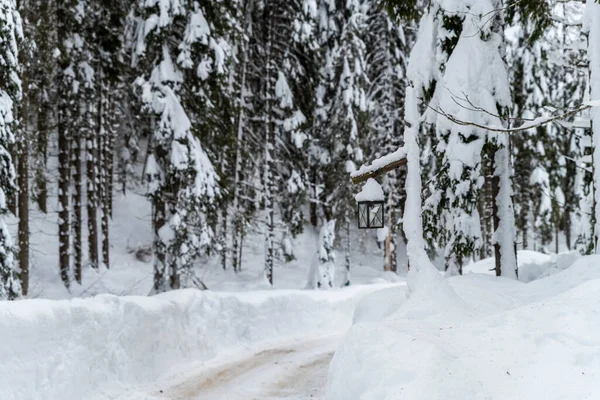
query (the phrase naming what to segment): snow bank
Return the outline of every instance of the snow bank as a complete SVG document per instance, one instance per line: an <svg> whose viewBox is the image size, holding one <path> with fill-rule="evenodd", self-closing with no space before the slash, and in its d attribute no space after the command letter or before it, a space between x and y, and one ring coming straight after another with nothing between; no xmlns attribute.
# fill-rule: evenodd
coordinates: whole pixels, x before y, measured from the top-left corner
<svg viewBox="0 0 600 400"><path fill-rule="evenodd" d="M68 301L30 300L0 303L0 384L2 400L69 399L79 400L89 398L95 393L129 385L153 381L187 362L207 360L222 352L236 350L265 341L320 331L338 331L350 325L355 304L363 294L387 286L381 285L351 287L326 293L309 291L260 291L249 293L219 293L190 290L173 292L153 297L121 297L105 295L94 298Z"/></svg>
<svg viewBox="0 0 600 400"><path fill-rule="evenodd" d="M377 321L365 321L354 325L334 356L330 369L327 390L327 400L455 399L467 400L492 399L572 399L595 398L600 390L600 269L600 256L583 257L571 267L549 277L527 284L507 279L474 274L447 280L463 302L457 302L443 291L437 295L430 291L426 293L433 299L424 299L419 296L408 298L397 312ZM446 302L448 306L440 312L439 305Z"/></svg>
<svg viewBox="0 0 600 400"><path fill-rule="evenodd" d="M577 251L573 251L550 255L528 250L518 251L517 257L519 269L519 281L527 283L559 272L570 267L581 256ZM494 258L489 258L468 265L464 267L464 273L480 273L494 275L495 262Z"/></svg>

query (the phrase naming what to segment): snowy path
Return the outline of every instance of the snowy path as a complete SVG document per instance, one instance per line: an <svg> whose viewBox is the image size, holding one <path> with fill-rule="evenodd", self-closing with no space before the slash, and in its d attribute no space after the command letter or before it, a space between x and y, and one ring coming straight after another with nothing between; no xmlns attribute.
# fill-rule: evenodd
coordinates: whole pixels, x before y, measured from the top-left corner
<svg viewBox="0 0 600 400"><path fill-rule="evenodd" d="M324 394L328 367L336 347L341 339L341 335L336 335L279 345L236 360L223 363L217 366L201 368L196 371L191 371L185 379L175 383L157 393L152 393L158 398L176 400L281 400L295 400L320 399Z"/></svg>

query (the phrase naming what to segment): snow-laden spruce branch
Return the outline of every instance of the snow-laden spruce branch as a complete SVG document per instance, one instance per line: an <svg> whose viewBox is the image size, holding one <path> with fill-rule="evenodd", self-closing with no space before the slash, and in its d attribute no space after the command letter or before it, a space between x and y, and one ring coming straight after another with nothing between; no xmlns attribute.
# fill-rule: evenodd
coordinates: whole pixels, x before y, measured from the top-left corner
<svg viewBox="0 0 600 400"><path fill-rule="evenodd" d="M590 109L594 107L600 107L600 100L596 100L583 103L575 108L564 109L557 114L546 117L539 117L528 121L519 126L512 128L506 128L499 126L487 126L471 121L463 121L444 111L443 109L434 107L427 105L427 107L436 113L446 118L457 125L466 126L473 126L487 131L501 133L515 133L539 127L555 121L566 119L579 113ZM494 115L489 112L481 109L477 109L473 111L480 111L492 115Z"/></svg>

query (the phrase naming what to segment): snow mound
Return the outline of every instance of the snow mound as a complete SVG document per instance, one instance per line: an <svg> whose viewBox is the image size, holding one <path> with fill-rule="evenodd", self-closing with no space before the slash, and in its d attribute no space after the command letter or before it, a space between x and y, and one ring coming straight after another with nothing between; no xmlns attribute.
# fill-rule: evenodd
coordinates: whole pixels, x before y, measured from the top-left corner
<svg viewBox="0 0 600 400"><path fill-rule="evenodd" d="M455 399L467 400L492 399L574 399L595 398L600 389L600 270L600 256L582 257L569 268L549 277L527 284L507 279L474 274L447 280L462 303L462 307L457 306L456 300L445 292L425 291L430 299L412 295L403 303L398 298L387 300L400 305L399 310L374 323L361 318L352 328L336 352L329 371L326 400ZM389 290L365 297L356 311L368 316L368 302L385 293L399 297L403 294ZM446 302L450 304L441 312L434 310L424 312L428 307L437 309ZM372 307L377 308L376 302L370 301Z"/></svg>
<svg viewBox="0 0 600 400"><path fill-rule="evenodd" d="M211 359L221 353L239 350L266 341L324 331L331 332L346 329L351 323L352 315L359 298L370 291L390 286L369 285L352 287L326 292L288 290L245 293L220 293L192 290L176 291L152 297L121 297L105 295L90 299L78 299L69 301L31 300L0 303L0 384L2 400L75 400L88 399L102 392L105 399L122 392L127 386L151 382L189 363Z"/></svg>
<svg viewBox="0 0 600 400"><path fill-rule="evenodd" d="M353 318L353 324L379 321L391 315L399 309L406 301L406 286L400 286L380 290L366 295L361 300L356 307Z"/></svg>
<svg viewBox="0 0 600 400"><path fill-rule="evenodd" d="M573 251L551 255L541 253L527 250L520 250L517 255L519 270L519 281L527 283L559 272L571 266L581 256L577 251ZM495 261L493 257L472 263L464 267L464 274L477 273L495 275Z"/></svg>

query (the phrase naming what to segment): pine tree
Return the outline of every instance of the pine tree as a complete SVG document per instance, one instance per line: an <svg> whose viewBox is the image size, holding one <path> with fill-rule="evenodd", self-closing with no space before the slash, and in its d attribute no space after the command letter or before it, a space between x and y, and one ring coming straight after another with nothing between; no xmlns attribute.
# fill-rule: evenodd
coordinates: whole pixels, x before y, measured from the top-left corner
<svg viewBox="0 0 600 400"><path fill-rule="evenodd" d="M307 119L295 100L298 93L288 83L293 79L301 79L304 75L304 67L298 55L302 42L294 29L295 21L302 11L302 2L294 1L269 0L254 3L254 11L257 16L254 23L254 36L252 66L252 83L256 107L254 116L257 120L256 128L260 133L261 149L256 149L261 153L260 162L261 189L260 196L265 215L265 277L271 285L273 281L273 271L280 248L288 259L293 258L293 251L289 240L302 230L303 218L300 206L303 202L305 191L303 168L299 154L306 136L302 128ZM283 241L289 244L282 249L278 244L277 235L279 227L284 229ZM283 222L283 226L277 223L280 218Z"/></svg>
<svg viewBox="0 0 600 400"><path fill-rule="evenodd" d="M30 23L24 26L26 39L35 45L32 49L32 58L26 68L31 84L28 93L28 97L35 100L36 107L34 112L35 128L36 133L32 140L34 146L31 163L34 170L31 195L42 212L47 213L48 185L49 178L47 165L48 151L51 129L55 119L53 113L53 105L55 90L56 72L56 65L53 54L57 43L55 17L56 12L55 8L57 1L31 0L24 4L29 14L28 19ZM31 23L35 20L35 25Z"/></svg>
<svg viewBox="0 0 600 400"><path fill-rule="evenodd" d="M59 176L58 181L58 194L59 208L58 212L59 244L59 266L61 278L65 287L69 288L70 284L71 258L70 244L72 237L72 224L70 212L71 208L70 196L71 168L70 160L71 144L74 132L72 128L72 122L76 117L76 109L72 106L78 103L75 91L77 61L73 50L79 48L80 43L78 35L72 30L77 26L76 17L76 9L77 1L71 0L58 2L55 9L57 25L57 31L61 33L58 43L57 65L58 69L56 77L56 108L57 120Z"/></svg>
<svg viewBox="0 0 600 400"><path fill-rule="evenodd" d="M21 83L19 77L19 64L18 41L22 40L21 19L14 0L1 0L0 5L0 56L3 66L0 70L0 161L2 166L0 170L0 299L15 299L21 295L21 286L15 270L14 250L12 240L4 219L8 211L6 201L9 196L16 191L15 182L15 171L12 159L8 149L15 141L13 130L16 123L13 112L21 98Z"/></svg>
<svg viewBox="0 0 600 400"><path fill-rule="evenodd" d="M338 224L349 236L349 225L354 214L354 202L349 185L339 185L339 181L347 179L347 174L356 170L357 163L362 163L366 138L359 135L366 121L368 78L365 58L366 50L362 35L365 31L367 22L365 16L367 9L363 1L350 1L348 2L323 2L320 11L320 40L323 53L317 90L315 126L311 141L312 152L311 167L316 175L313 179L315 186L322 186L319 195L319 200L323 205L323 221L337 220L342 222ZM349 241L347 237L345 243L345 269L350 270Z"/></svg>
<svg viewBox="0 0 600 400"><path fill-rule="evenodd" d="M146 170L149 187L148 195L153 207L154 253L154 292L182 287L181 277L195 281L191 269L193 261L210 242L212 234L206 223L205 214L208 205L217 193L217 177L211 162L202 148L198 139L191 133L191 122L182 105L182 94L186 89L184 79L188 71L194 71L201 80L212 74L224 73L221 55L225 54L227 44L214 35L207 21L204 9L198 3L164 2L160 4L140 4L136 10L139 25L134 50L144 74L138 81L146 108L153 118L151 146L152 150Z"/></svg>
<svg viewBox="0 0 600 400"><path fill-rule="evenodd" d="M381 2L376 2L369 7L366 64L370 86L368 91L369 149L376 150L368 158L375 159L394 152L403 145L402 134L402 105L404 98L404 87L406 83L405 54L408 45L402 26L393 22L388 14L381 6ZM388 224L385 248L384 269L396 272L397 268L396 244L398 227L397 220L401 210L404 206L404 194L402 189L404 185L405 171L393 170L384 176L384 189L386 196L386 201Z"/></svg>

